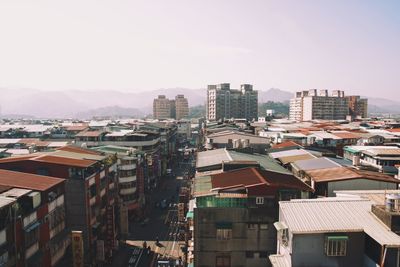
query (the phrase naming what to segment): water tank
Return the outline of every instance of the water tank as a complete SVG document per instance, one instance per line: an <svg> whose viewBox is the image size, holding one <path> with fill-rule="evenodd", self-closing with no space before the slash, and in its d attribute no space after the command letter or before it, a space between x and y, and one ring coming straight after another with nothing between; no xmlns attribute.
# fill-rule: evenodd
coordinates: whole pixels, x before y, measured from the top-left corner
<svg viewBox="0 0 400 267"><path fill-rule="evenodd" d="M386 196L385 202L386 210L389 212L400 212L400 194L389 194L387 195Z"/></svg>

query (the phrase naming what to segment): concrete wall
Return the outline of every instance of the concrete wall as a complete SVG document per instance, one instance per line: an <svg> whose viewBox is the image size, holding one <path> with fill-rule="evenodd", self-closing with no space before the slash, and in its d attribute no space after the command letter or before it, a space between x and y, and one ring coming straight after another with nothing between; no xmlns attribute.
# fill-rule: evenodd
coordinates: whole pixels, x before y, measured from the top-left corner
<svg viewBox="0 0 400 267"><path fill-rule="evenodd" d="M364 232L359 232L357 233L342 233L350 238L347 244L347 255L342 257L325 256L325 238L327 234L294 235L292 242L292 267L340 267L359 266L363 266L364 256Z"/></svg>
<svg viewBox="0 0 400 267"><path fill-rule="evenodd" d="M216 260L216 256L220 253L226 253L231 256L231 267L248 266L260 267L269 266L269 261L266 255L261 258L258 253L253 258L246 257L246 251L259 252L270 252L267 254L274 254L276 249L276 231L273 224L277 219L274 212L267 208L258 209L234 208L196 208L194 211L194 234L195 266L215 266ZM216 233L217 231L216 222L232 222L232 238L229 240L217 240ZM248 223L258 225L253 229L249 229ZM260 224L262 224L266 229L261 229Z"/></svg>
<svg viewBox="0 0 400 267"><path fill-rule="evenodd" d="M351 180L347 180L334 182L329 182L328 185L328 197L335 196L334 191L345 190L376 190L393 189L397 189L397 184L380 181L371 180L365 179L355 179Z"/></svg>

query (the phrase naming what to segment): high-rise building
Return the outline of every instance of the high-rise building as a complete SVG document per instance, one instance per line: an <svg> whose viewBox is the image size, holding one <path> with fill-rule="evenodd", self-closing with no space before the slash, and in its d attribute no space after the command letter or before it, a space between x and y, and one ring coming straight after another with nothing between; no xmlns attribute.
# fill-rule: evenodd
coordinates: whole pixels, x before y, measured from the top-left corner
<svg viewBox="0 0 400 267"><path fill-rule="evenodd" d="M189 113L189 109L187 97L186 99L183 95L177 95L174 99L170 100L164 95L159 95L158 98L154 99L153 104L153 117L156 119L162 119L173 118L178 120L184 118L188 117Z"/></svg>
<svg viewBox="0 0 400 267"><path fill-rule="evenodd" d="M250 120L258 118L258 91L253 90L253 86L250 84L242 84L240 89L231 89L229 82L216 85L208 85L207 96L207 119L213 121L221 119L238 118L242 118Z"/></svg>
<svg viewBox="0 0 400 267"><path fill-rule="evenodd" d="M350 114L352 118L364 118L368 117L368 99L363 99L359 96L349 96L345 97L348 98L349 116Z"/></svg>
<svg viewBox="0 0 400 267"><path fill-rule="evenodd" d="M171 101L164 95L159 95L158 98L154 99L153 104L153 117L156 119L163 119L172 118L171 114L172 112Z"/></svg>
<svg viewBox="0 0 400 267"><path fill-rule="evenodd" d="M185 118L187 118L189 114L189 109L188 102L187 98L184 97L184 95L177 95L175 98L175 118L178 120Z"/></svg>
<svg viewBox="0 0 400 267"><path fill-rule="evenodd" d="M308 91L295 92L295 98L291 99L290 104L290 112L289 117L291 120L302 121L314 120L318 119L327 120L344 120L349 113L349 99L344 96L344 91L339 90L335 90L332 92L332 96L329 96L327 90L322 90L312 89Z"/></svg>

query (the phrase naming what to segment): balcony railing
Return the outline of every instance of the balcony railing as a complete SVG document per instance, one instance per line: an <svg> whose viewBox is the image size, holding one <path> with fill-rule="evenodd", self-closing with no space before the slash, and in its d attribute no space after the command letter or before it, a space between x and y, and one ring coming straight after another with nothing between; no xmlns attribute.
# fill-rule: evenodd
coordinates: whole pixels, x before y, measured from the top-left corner
<svg viewBox="0 0 400 267"><path fill-rule="evenodd" d="M120 165L119 168L120 170L124 170L129 171L127 170L132 170L136 169L136 164L131 164L127 165Z"/></svg>
<svg viewBox="0 0 400 267"><path fill-rule="evenodd" d="M136 187L132 187L132 188L121 189L120 192L121 195L125 195L132 194L136 192Z"/></svg>
<svg viewBox="0 0 400 267"><path fill-rule="evenodd" d="M124 183L136 181L137 177L135 176L130 176L126 177L120 177L119 179L119 183Z"/></svg>

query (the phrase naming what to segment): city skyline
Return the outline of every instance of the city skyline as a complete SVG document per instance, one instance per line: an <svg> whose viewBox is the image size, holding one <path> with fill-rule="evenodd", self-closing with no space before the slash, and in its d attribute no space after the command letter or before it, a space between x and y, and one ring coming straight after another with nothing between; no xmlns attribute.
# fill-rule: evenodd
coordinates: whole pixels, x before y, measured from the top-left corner
<svg viewBox="0 0 400 267"><path fill-rule="evenodd" d="M177 1L145 3L141 1L112 3L86 1L62 3L26 1L22 2L2 1L0 5L0 32L3 40L0 46L0 70L1 76L0 88L33 88L43 90L64 90L68 89L95 90L113 90L133 92L175 87L192 88L205 88L206 84L230 81L234 86L244 82L253 84L257 90L276 88L293 92L303 89L317 88L338 89L361 95L376 97L395 95L400 83L396 70L400 55L398 49L400 42L400 21L397 15L400 5L395 1L376 2L372 1L339 1L324 3L309 1L297 2L293 1L277 2L254 1L250 4L244 1L195 2L183 3Z"/></svg>

